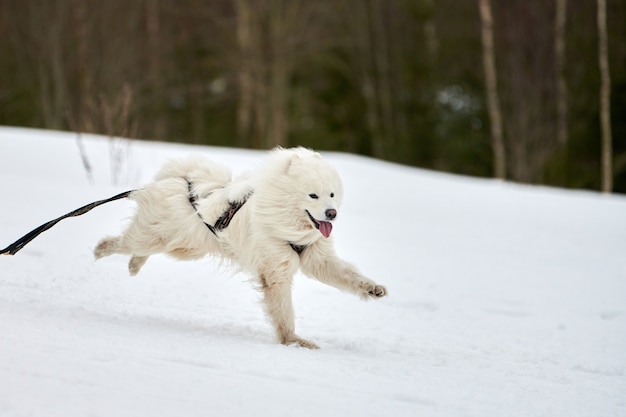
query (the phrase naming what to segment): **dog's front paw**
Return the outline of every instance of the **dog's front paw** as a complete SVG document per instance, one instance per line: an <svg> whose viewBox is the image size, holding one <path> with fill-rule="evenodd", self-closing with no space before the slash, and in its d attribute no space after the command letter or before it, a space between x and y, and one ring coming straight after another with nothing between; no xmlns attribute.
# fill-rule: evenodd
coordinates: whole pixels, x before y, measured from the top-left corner
<svg viewBox="0 0 626 417"><path fill-rule="evenodd" d="M373 284L367 291L367 295L372 298L381 298L387 295L388 294L386 289L384 286Z"/></svg>
<svg viewBox="0 0 626 417"><path fill-rule="evenodd" d="M302 338L296 335L294 335L280 342L285 345L294 345L310 349L319 349L319 346L312 342L308 340Z"/></svg>

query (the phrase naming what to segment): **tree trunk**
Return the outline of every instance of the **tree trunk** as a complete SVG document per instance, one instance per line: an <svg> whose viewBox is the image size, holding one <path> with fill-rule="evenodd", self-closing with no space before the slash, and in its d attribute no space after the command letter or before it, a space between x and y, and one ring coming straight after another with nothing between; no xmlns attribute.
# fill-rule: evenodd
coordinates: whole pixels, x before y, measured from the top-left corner
<svg viewBox="0 0 626 417"><path fill-rule="evenodd" d="M272 1L268 11L269 37L270 43L268 95L269 115L269 125L267 142L270 147L279 146L285 146L287 141L288 125L287 111L288 87L290 75L289 62L292 58L288 49L287 43L291 34L289 33L285 5L280 1Z"/></svg>
<svg viewBox="0 0 626 417"><path fill-rule="evenodd" d="M391 82L390 55L388 49L388 39L385 25L386 9L387 5L382 0L370 0L368 5L371 31L373 61L372 64L374 68L373 74L377 100L376 107L379 113L380 126L382 134L381 137L382 142L379 146L382 151L382 158L391 159L397 158L397 152L394 127L393 112L393 106L391 94Z"/></svg>
<svg viewBox="0 0 626 417"><path fill-rule="evenodd" d="M86 8L84 0L73 0L72 7L72 14L74 30L74 35L76 44L78 89L75 106L75 112L68 115L68 121L71 129L80 132L85 131L85 121L89 98L92 97L92 80L89 65L89 53L88 46L89 38Z"/></svg>
<svg viewBox="0 0 626 417"><path fill-rule="evenodd" d="M287 107L288 93L288 83L289 73L286 63L281 56L274 56L270 65L270 79L269 101L268 101L270 113L270 123L267 142L270 147L280 146L284 147L287 143L288 125Z"/></svg>
<svg viewBox="0 0 626 417"><path fill-rule="evenodd" d="M483 48L483 63L484 69L488 110L490 121L493 156L494 174L497 179L506 179L506 161L505 150L502 131L502 125L501 112L498 93L493 34L493 21L490 2L489 0L479 0L479 7L481 22L481 36Z"/></svg>
<svg viewBox="0 0 626 417"><path fill-rule="evenodd" d="M608 193L612 191L613 184L612 163L612 139L610 115L610 77L608 55L608 40L606 18L606 0L597 0L598 49L598 56L601 82L600 95L600 114L602 145L602 191Z"/></svg>
<svg viewBox="0 0 626 417"><path fill-rule="evenodd" d="M567 17L567 0L555 0L556 11L555 22L555 39L555 64L556 86L556 107L557 117L556 134L557 144L563 148L564 162L564 168L563 175L567 184L569 181L569 154L568 143L569 139L568 118L568 92L565 73L566 63L566 43L565 32Z"/></svg>
<svg viewBox="0 0 626 417"><path fill-rule="evenodd" d="M145 4L146 28L149 52L149 64L148 73L151 86L152 105L154 111L153 118L153 130L152 134L154 139L164 139L166 129L163 104L164 88L162 68L161 49L163 45L161 41L160 6L158 0L147 0Z"/></svg>
<svg viewBox="0 0 626 417"><path fill-rule="evenodd" d="M555 35L555 59L557 98L557 139L559 144L564 145L568 142L568 134L567 113L568 94L565 75L565 65L566 61L565 56L565 31L567 11L567 0L556 0Z"/></svg>
<svg viewBox="0 0 626 417"><path fill-rule="evenodd" d="M366 121L369 132L371 149L374 156L378 158L384 158L382 121L378 110L377 103L379 102L378 93L375 82L374 65L374 48L370 14L371 16L370 2L368 2L362 7L355 7L353 11L345 8L341 10L348 16L353 12L352 19L345 17L350 20L353 27L350 34L353 38L355 43L352 49L353 59L357 64L361 79L360 80L361 87L366 110Z"/></svg>
<svg viewBox="0 0 626 417"><path fill-rule="evenodd" d="M248 0L237 0L236 4L237 10L237 39L239 47L238 76L238 85L237 124L236 128L237 132L237 142L240 147L250 146L251 127L253 111L253 103L254 91L252 75L252 25L251 6Z"/></svg>

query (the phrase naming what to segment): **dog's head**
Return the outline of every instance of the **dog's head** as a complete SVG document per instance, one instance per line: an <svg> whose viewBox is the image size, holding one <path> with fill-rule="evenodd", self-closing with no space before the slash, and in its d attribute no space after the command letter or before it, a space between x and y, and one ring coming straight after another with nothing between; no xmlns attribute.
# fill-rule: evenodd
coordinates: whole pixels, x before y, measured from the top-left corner
<svg viewBox="0 0 626 417"><path fill-rule="evenodd" d="M293 200L296 206L294 215L298 216L303 227L317 229L324 237L328 238L332 231L332 222L336 219L343 196L343 186L338 173L334 167L323 159L320 154L304 148L286 150L291 153L286 172L288 180L292 187L291 193L295 193Z"/></svg>

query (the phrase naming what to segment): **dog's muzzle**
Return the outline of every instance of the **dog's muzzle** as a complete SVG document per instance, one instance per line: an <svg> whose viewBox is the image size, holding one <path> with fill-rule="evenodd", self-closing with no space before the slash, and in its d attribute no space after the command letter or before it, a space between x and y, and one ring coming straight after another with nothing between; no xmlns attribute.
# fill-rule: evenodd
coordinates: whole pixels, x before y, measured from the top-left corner
<svg viewBox="0 0 626 417"><path fill-rule="evenodd" d="M315 219L308 210L305 210L309 218L315 227L315 228L319 230L322 235L327 238L330 236L333 227L331 221L323 221ZM335 218L337 213L335 209L328 209L325 213L327 218L331 220Z"/></svg>

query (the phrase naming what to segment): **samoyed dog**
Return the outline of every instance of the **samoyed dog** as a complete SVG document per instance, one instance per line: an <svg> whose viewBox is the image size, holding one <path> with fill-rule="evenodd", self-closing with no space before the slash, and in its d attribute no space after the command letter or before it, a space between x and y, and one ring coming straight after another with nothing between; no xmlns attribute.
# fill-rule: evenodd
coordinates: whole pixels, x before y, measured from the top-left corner
<svg viewBox="0 0 626 417"><path fill-rule="evenodd" d="M304 148L277 149L271 152L267 161L260 169L232 180L230 169L200 158L172 161L163 167L153 183L128 195L137 203L137 210L128 227L120 236L106 237L100 241L94 251L96 259L115 254L130 254L129 269L131 275L137 274L151 254L164 253L183 260L199 259L209 254L228 260L250 274L262 292L264 309L275 330L279 342L286 345L293 344L309 348L319 348L316 344L298 336L295 329L291 290L294 275L299 268L305 275L342 290L354 293L364 299L385 297L387 289L364 276L352 265L338 258L334 249L331 234L343 196L342 182L335 168L323 159L320 154Z"/></svg>

